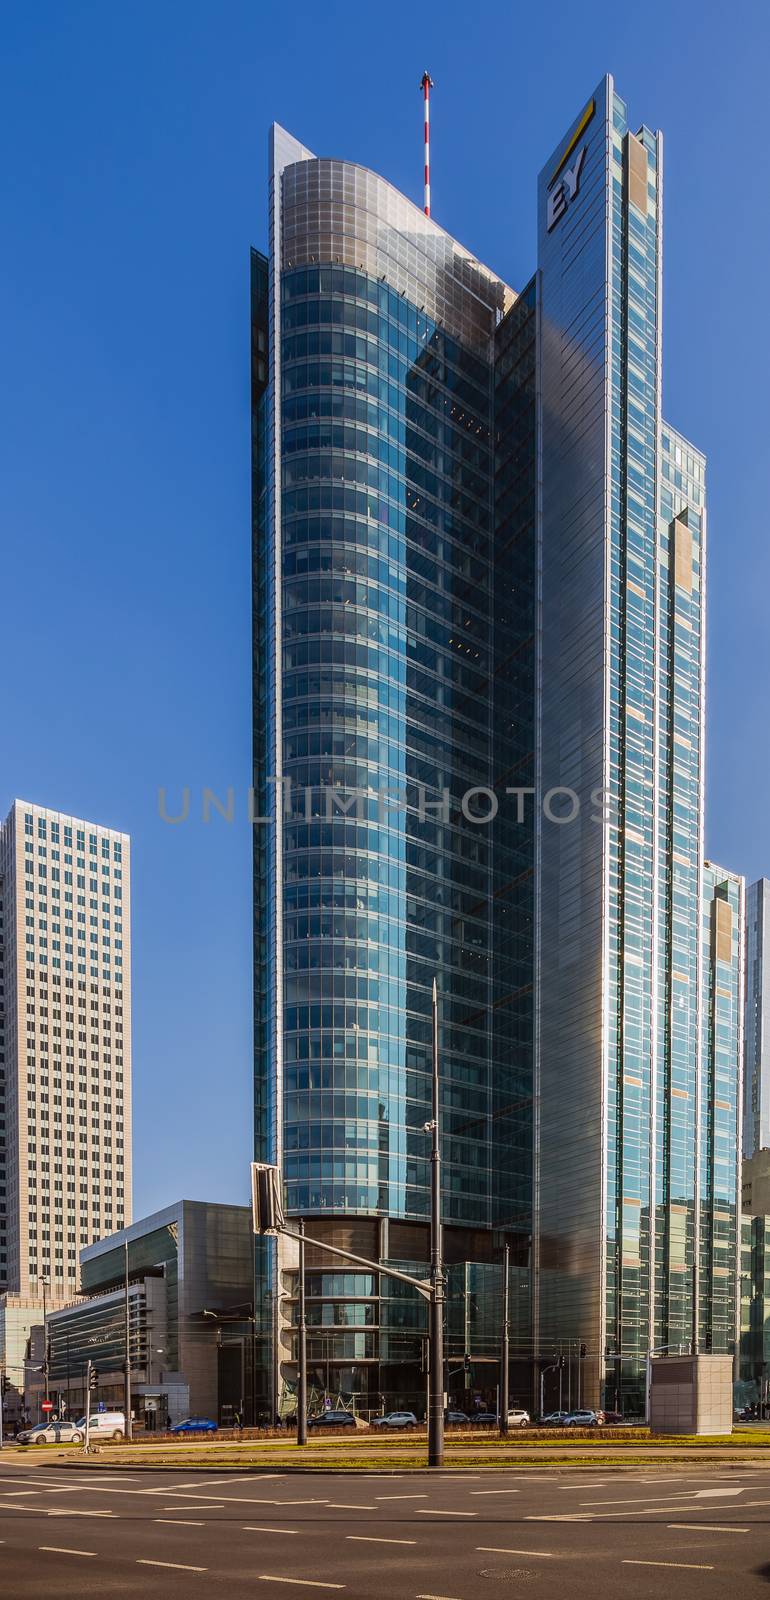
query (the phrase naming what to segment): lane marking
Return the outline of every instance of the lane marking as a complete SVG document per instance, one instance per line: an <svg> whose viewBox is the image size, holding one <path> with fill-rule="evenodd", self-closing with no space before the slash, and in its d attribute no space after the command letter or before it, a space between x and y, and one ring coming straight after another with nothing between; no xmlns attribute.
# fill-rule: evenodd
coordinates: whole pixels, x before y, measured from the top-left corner
<svg viewBox="0 0 770 1600"><path fill-rule="evenodd" d="M713 1565L675 1562L671 1562L626 1558L622 1558L622 1564L628 1564L670 1568L693 1570L714 1570Z"/></svg>
<svg viewBox="0 0 770 1600"><path fill-rule="evenodd" d="M690 1524L667 1524L670 1529L677 1529L685 1531L743 1533L747 1533L751 1530L746 1527L737 1527L733 1525L722 1525L704 1524L700 1525Z"/></svg>
<svg viewBox="0 0 770 1600"><path fill-rule="evenodd" d="M192 1526L197 1527L204 1527L206 1524L200 1521L192 1521L179 1518L153 1518L154 1524L164 1525L188 1527Z"/></svg>
<svg viewBox="0 0 770 1600"><path fill-rule="evenodd" d="M148 1565L168 1569L180 1570L198 1572L205 1572L209 1569L201 1566L195 1566L173 1562L154 1560L147 1558L137 1558L137 1564Z"/></svg>
<svg viewBox="0 0 770 1600"><path fill-rule="evenodd" d="M517 1489L509 1489L497 1489L482 1491L470 1491L471 1495L478 1496L515 1494L521 1492Z"/></svg>
<svg viewBox="0 0 770 1600"><path fill-rule="evenodd" d="M263 1533L288 1534L291 1535L298 1534L300 1530L296 1530L285 1528L259 1527L251 1525L243 1525L243 1531L255 1531Z"/></svg>
<svg viewBox="0 0 770 1600"><path fill-rule="evenodd" d="M344 1584L340 1584L300 1578L293 1578L274 1575L270 1575L258 1574L259 1581L267 1581L284 1583L340 1590L346 1587Z"/></svg>
<svg viewBox="0 0 770 1600"><path fill-rule="evenodd" d="M540 1551L529 1550L507 1547L496 1547L480 1546L475 1548L480 1552L499 1553L511 1553L525 1556L558 1559L557 1553Z"/></svg>
<svg viewBox="0 0 770 1600"><path fill-rule="evenodd" d="M411 1500L429 1497L424 1493L418 1494L407 1494L385 1495L378 1495L374 1498L378 1500Z"/></svg>
<svg viewBox="0 0 770 1600"><path fill-rule="evenodd" d="M463 1511L443 1510L435 1508L418 1508L415 1514L422 1514L444 1516L467 1517L475 1517L479 1514L474 1511Z"/></svg>
<svg viewBox="0 0 770 1600"><path fill-rule="evenodd" d="M347 1535L345 1539L356 1542L374 1542L403 1545L414 1545L418 1542L413 1539L403 1539L391 1538L380 1536L365 1536Z"/></svg>
<svg viewBox="0 0 770 1600"><path fill-rule="evenodd" d="M701 1489L695 1492L695 1498L716 1497L722 1497L730 1495L737 1495L745 1491L744 1486L734 1487Z"/></svg>
<svg viewBox="0 0 770 1600"><path fill-rule="evenodd" d="M87 1557L95 1557L97 1553L94 1552L64 1547L40 1546L38 1550L53 1553L61 1553Z"/></svg>
<svg viewBox="0 0 770 1600"><path fill-rule="evenodd" d="M351 1509L369 1511L373 1511L379 1508L375 1505L367 1505L348 1503L322 1502L299 1502L282 1502L285 1504L321 1503L327 1505L331 1509ZM273 1504L280 1504L278 1501Z"/></svg>
<svg viewBox="0 0 770 1600"><path fill-rule="evenodd" d="M170 1490L156 1489L142 1492L152 1493L175 1492L188 1489L205 1488L227 1484L243 1482L249 1482L253 1483L278 1480L283 1478L287 1475L283 1473L252 1473L245 1475L233 1475L215 1480L204 1480L198 1479L172 1486Z"/></svg>
<svg viewBox="0 0 770 1600"><path fill-rule="evenodd" d="M415 1600L456 1600L456 1597L451 1597L431 1595L418 1595Z"/></svg>

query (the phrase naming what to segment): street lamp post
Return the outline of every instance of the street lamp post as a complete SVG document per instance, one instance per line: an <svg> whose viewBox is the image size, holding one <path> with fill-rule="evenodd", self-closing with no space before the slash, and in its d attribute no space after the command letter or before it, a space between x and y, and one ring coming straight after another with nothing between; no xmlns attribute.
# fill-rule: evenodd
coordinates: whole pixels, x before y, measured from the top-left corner
<svg viewBox="0 0 770 1600"><path fill-rule="evenodd" d="M502 1332L501 1374L500 1433L505 1438L508 1433L509 1393L509 1342L510 1338L509 1317L509 1275L510 1245L505 1243L503 1255L503 1295L502 1299L503 1309Z"/></svg>
<svg viewBox="0 0 770 1600"><path fill-rule="evenodd" d="M49 1373L48 1350L47 1319L47 1290L51 1281L43 1276L41 1283L43 1294L43 1332L44 1338L43 1361L44 1384L45 1400L49 1401ZM49 1410L46 1405L46 1416Z"/></svg>
<svg viewBox="0 0 770 1600"><path fill-rule="evenodd" d="M127 1238L124 1242L125 1262L124 1303L125 1341L125 1436L128 1441L132 1441L132 1403L131 1380L130 1325L129 1282L129 1246Z"/></svg>
<svg viewBox="0 0 770 1600"><path fill-rule="evenodd" d="M432 1292L429 1306L430 1352L428 1442L428 1466L443 1466L444 1448L444 1366L443 1343L444 1291L441 1221L441 1186L438 1013L437 986L434 977L432 992L432 1120L425 1128L432 1133L431 1162L431 1282Z"/></svg>
<svg viewBox="0 0 770 1600"><path fill-rule="evenodd" d="M300 1219L298 1226L299 1236L298 1277L298 1375L297 1398L297 1446L304 1446L307 1442L307 1337L305 1291L305 1254L304 1219Z"/></svg>

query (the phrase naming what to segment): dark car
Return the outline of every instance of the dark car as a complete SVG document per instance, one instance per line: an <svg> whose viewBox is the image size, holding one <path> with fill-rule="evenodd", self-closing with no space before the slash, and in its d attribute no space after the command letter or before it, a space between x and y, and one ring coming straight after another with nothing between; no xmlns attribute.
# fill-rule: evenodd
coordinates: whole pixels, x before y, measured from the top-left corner
<svg viewBox="0 0 770 1600"><path fill-rule="evenodd" d="M172 1434L212 1433L217 1431L217 1423L209 1419L201 1417L189 1417L172 1426L169 1430Z"/></svg>
<svg viewBox="0 0 770 1600"><path fill-rule="evenodd" d="M566 1427L585 1428L596 1427L599 1423L599 1419L598 1415L595 1411L587 1409L581 1409L569 1413L564 1424Z"/></svg>
<svg viewBox="0 0 770 1600"><path fill-rule="evenodd" d="M498 1418L497 1414L490 1411L479 1411L472 1414L469 1420L473 1425L486 1426L494 1426L498 1425Z"/></svg>
<svg viewBox="0 0 770 1600"><path fill-rule="evenodd" d="M354 1414L344 1410L327 1410L316 1416L308 1418L308 1427L313 1428L340 1428L351 1427L355 1428L356 1424Z"/></svg>
<svg viewBox="0 0 770 1600"><path fill-rule="evenodd" d="M448 1425L467 1425L469 1420L467 1415L463 1412L458 1410L448 1410L445 1414L445 1423Z"/></svg>
<svg viewBox="0 0 770 1600"><path fill-rule="evenodd" d="M625 1420L623 1414L619 1412L611 1410L603 1410L598 1413L598 1421L600 1425L619 1425L623 1424Z"/></svg>

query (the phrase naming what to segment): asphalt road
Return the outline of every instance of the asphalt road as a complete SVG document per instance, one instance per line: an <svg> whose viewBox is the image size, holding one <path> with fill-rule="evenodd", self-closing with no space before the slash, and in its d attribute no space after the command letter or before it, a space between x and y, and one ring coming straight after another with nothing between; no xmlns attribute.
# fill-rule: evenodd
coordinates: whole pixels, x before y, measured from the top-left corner
<svg viewBox="0 0 770 1600"><path fill-rule="evenodd" d="M478 1600L527 1587L534 1600L595 1599L599 1595L630 1600L747 1597L770 1593L770 1470L694 1467L689 1471L526 1470L358 1475L222 1473L57 1467L31 1451L26 1456L0 1457L0 1589L5 1600L97 1596L238 1600L242 1596L287 1600L290 1594L318 1600Z"/></svg>

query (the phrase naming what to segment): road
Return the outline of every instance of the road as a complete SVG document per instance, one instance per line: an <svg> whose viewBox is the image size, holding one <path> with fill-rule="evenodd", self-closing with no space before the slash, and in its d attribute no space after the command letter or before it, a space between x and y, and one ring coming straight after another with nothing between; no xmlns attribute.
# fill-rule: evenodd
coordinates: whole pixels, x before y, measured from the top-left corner
<svg viewBox="0 0 770 1600"><path fill-rule="evenodd" d="M94 1596L240 1600L241 1596L286 1600L290 1594L320 1600L495 1600L503 1585L532 1590L534 1600L596 1600L597 1594L627 1600L700 1600L767 1595L770 1581L770 1469L698 1469L676 1471L528 1470L343 1474L219 1473L54 1466L33 1451L0 1459L0 1567L3 1595L13 1600Z"/></svg>

